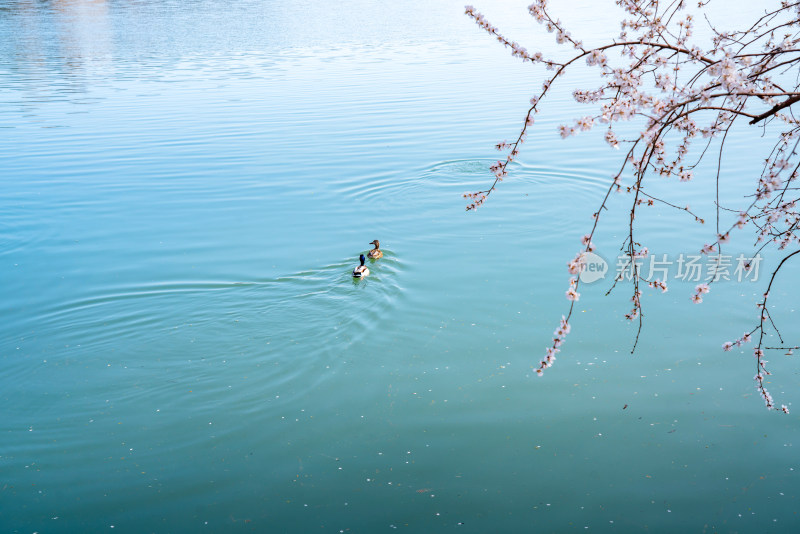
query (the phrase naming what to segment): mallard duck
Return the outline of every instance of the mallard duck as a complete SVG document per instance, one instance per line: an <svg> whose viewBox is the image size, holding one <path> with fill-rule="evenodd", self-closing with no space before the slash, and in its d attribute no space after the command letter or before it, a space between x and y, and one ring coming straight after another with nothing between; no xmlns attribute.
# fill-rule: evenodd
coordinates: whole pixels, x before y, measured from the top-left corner
<svg viewBox="0 0 800 534"><path fill-rule="evenodd" d="M360 278L365 277L369 275L369 269L365 265L365 256L361 253L360 258L360 265L355 268L353 272L353 277Z"/></svg>
<svg viewBox="0 0 800 534"><path fill-rule="evenodd" d="M379 241L377 240L372 241L374 242L368 243L374 245L375 248L369 251L368 256L373 259L378 259L382 257L383 256L383 252L379 249L380 245Z"/></svg>

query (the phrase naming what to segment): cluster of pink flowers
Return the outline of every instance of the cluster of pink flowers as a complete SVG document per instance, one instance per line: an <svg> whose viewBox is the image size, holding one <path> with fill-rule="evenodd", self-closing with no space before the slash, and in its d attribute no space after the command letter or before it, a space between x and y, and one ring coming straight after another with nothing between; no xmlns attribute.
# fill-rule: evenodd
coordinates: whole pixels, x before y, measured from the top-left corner
<svg viewBox="0 0 800 534"><path fill-rule="evenodd" d="M720 156L728 132L738 119L752 123L770 122L784 126L774 150L767 157L750 205L737 211L719 205L716 210L716 242L704 244L702 254L721 253L721 246L730 240L730 232L752 222L761 249L771 243L780 251L800 244L800 213L797 208L796 182L800 168L797 149L800 144L800 119L785 110L800 99L800 82L788 87L787 79L776 82L772 76L800 66L800 32L800 2L782 1L744 31L722 32L712 27L711 45L702 47L692 42L694 16L680 13L686 3L681 1L663 5L657 0L615 0L626 13L618 38L600 46L586 47L569 33L561 21L550 16L546 0L535 0L528 8L529 14L555 36L556 42L572 48L571 56L564 60L545 57L539 52L532 53L503 35L470 5L465 11L480 26L525 62L538 62L554 72L543 81L541 90L532 100L517 142L498 142L496 149L508 151L508 158L490 167L496 181L486 190L464 195L470 200L467 210L478 208L506 175L507 164L514 160L543 99L562 73L582 63L597 70L602 81L599 87L573 90L572 96L579 103L599 105L596 113L577 118L573 125L563 124L557 129L563 138L591 130L597 122L608 124L604 137L611 148L628 147L620 169L609 182L609 191L631 193L630 222L623 246L629 250L634 308L625 316L631 320L638 318L641 331L641 281L665 293L667 286L662 280L644 280L633 264L635 259L648 256L647 248L638 250L634 232L638 206L667 206L686 212L702 225L706 220L686 207L648 194L648 176L674 177L681 182L707 178L694 173L713 141L719 143ZM584 264L580 253L567 266L572 277L566 293L571 309L580 296L576 288ZM641 122L640 133L618 140L612 123L633 120ZM594 250L591 238L607 205L608 194L595 214L592 230L584 239L585 253ZM706 138L696 161L689 161L693 138ZM709 290L708 284L699 284L691 298L697 304ZM727 230L722 228L723 216L732 211L737 217ZM760 324L762 339L768 315L763 307ZM743 338L723 345L726 351L747 341ZM719 189L721 163L717 163L717 184ZM545 358L537 373L552 363ZM620 61L608 59L612 52L618 53ZM623 174L633 177L623 185ZM754 102L759 112L747 107ZM550 349L557 352L560 341ZM768 407L775 407L769 397Z"/></svg>
<svg viewBox="0 0 800 534"><path fill-rule="evenodd" d="M640 317L641 311L641 302L640 298L642 293L638 290L639 289L635 290L631 299L633 303L633 308L629 313L625 314L625 318L630 321L632 321Z"/></svg>
<svg viewBox="0 0 800 534"><path fill-rule="evenodd" d="M497 178L501 180L508 175L505 168L507 162L498 161L490 167L490 169L495 176Z"/></svg>
<svg viewBox="0 0 800 534"><path fill-rule="evenodd" d="M578 301L580 297L580 293L577 292L578 281L580 272L586 267L583 258L583 253L579 253L568 265L568 271L573 275L569 281L569 286L566 292L566 298L572 302Z"/></svg>
<svg viewBox="0 0 800 534"><path fill-rule="evenodd" d="M730 351L734 347L739 347L742 345L751 341L751 333L745 333L742 337L732 342L730 341L726 342L722 345L723 351ZM756 353L757 358L759 353Z"/></svg>
<svg viewBox="0 0 800 534"><path fill-rule="evenodd" d="M619 149L619 143L612 129L608 128L605 135L605 140L612 148Z"/></svg>
<svg viewBox="0 0 800 534"><path fill-rule="evenodd" d="M758 374L754 377L756 382L756 388L759 393L762 397L765 403L766 409L774 409L775 407L774 401L771 395L767 389L763 385L763 376L760 374ZM788 409L785 404L781 406L781 411L788 414L789 413Z"/></svg>
<svg viewBox="0 0 800 534"><path fill-rule="evenodd" d="M535 370L538 376L542 376L544 368L545 369L552 366L556 358L556 354L560 351L560 348L566 336L570 333L571 327L568 322L568 318L562 315L560 323L557 329L554 331L553 336L552 345L546 348L545 353L545 357L540 361L539 366Z"/></svg>
<svg viewBox="0 0 800 534"><path fill-rule="evenodd" d="M586 63L591 66L596 65L605 66L607 63L607 57L603 51L594 49L589 53L586 58Z"/></svg>
<svg viewBox="0 0 800 534"><path fill-rule="evenodd" d="M479 192L471 193L473 192L463 193L463 197L471 200L466 209L469 210L475 210L483 204L487 198L487 194L483 192Z"/></svg>
<svg viewBox="0 0 800 534"><path fill-rule="evenodd" d="M762 397L765 402L767 409L775 409L774 401L771 395L764 385L764 376L772 374L766 370L763 351L760 347L753 350L758 363L759 369L757 373L754 377L756 384L756 389ZM789 413L788 408L784 405L779 409L785 413Z"/></svg>
<svg viewBox="0 0 800 534"><path fill-rule="evenodd" d="M580 293L577 292L575 287L574 286L570 286L566 292L566 296L568 300L573 301L578 301L580 297Z"/></svg>
<svg viewBox="0 0 800 534"><path fill-rule="evenodd" d="M648 287L659 289L663 292L661 293L665 293L669 290L665 281L658 279L656 279L648 283Z"/></svg>
<svg viewBox="0 0 800 534"><path fill-rule="evenodd" d="M571 261L567 263L568 271L574 277L579 275L583 270L585 266L584 259L584 252L586 251L582 251L577 253L575 257ZM583 237L582 241L587 241L583 244L588 248L586 250L591 251L593 246L591 239L588 235ZM574 285L571 278L570 285Z"/></svg>
<svg viewBox="0 0 800 534"><path fill-rule="evenodd" d="M496 39L505 46L511 49L513 56L521 58L524 61L539 62L543 60L541 53L529 54L527 50L518 43L507 39L499 33L498 29L490 23L481 13L477 12L473 6L469 5L465 7L465 13L472 18L476 23L480 27L489 33L495 36Z"/></svg>
<svg viewBox="0 0 800 534"><path fill-rule="evenodd" d="M695 287L695 291L691 298L692 302L699 304L703 302L702 295L709 293L710 289L709 285L706 283L701 283Z"/></svg>

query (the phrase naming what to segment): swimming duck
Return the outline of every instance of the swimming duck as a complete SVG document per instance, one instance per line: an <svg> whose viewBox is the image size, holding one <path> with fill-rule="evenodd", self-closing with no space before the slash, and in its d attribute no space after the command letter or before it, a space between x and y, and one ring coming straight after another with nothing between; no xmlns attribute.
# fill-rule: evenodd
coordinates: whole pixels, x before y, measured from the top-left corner
<svg viewBox="0 0 800 534"><path fill-rule="evenodd" d="M380 244L378 240L374 240L373 242L369 243L370 244L374 245L375 248L369 251L368 256L373 259L378 259L382 257L383 256L383 252L379 249Z"/></svg>
<svg viewBox="0 0 800 534"><path fill-rule="evenodd" d="M369 269L365 265L365 257L362 253L360 256L360 265L354 269L353 273L353 277L358 278L365 277L369 275Z"/></svg>

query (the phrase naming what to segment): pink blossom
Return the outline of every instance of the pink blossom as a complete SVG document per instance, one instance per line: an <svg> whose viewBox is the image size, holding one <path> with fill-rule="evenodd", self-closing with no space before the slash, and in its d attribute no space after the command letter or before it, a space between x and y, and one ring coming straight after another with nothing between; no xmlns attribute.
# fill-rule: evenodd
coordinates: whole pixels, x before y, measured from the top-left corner
<svg viewBox="0 0 800 534"><path fill-rule="evenodd" d="M619 149L619 144L615 135L613 131L609 128L606 132L605 137L606 142L611 146L616 149Z"/></svg>
<svg viewBox="0 0 800 534"><path fill-rule="evenodd" d="M659 279L654 280L648 284L650 287L660 289L663 293L667 293L668 289L666 282Z"/></svg>
<svg viewBox="0 0 800 534"><path fill-rule="evenodd" d="M562 317L560 323L560 327L564 332L565 335L570 333L571 327L568 322L565 316L562 315Z"/></svg>
<svg viewBox="0 0 800 534"><path fill-rule="evenodd" d="M583 270L584 266L583 256L582 253L578 253L575 258L568 263L568 270L570 274L575 275L579 275L582 270Z"/></svg>
<svg viewBox="0 0 800 534"><path fill-rule="evenodd" d="M571 301L578 301L580 296L580 293L576 292L574 288L570 287L566 292L567 299Z"/></svg>
<svg viewBox="0 0 800 534"><path fill-rule="evenodd" d="M586 63L589 65L605 65L607 62L607 57L602 51L594 49L588 54L586 58Z"/></svg>
<svg viewBox="0 0 800 534"><path fill-rule="evenodd" d="M738 219L735 225L739 228L743 228L745 225L747 221L747 213L743 212L741 212Z"/></svg>
<svg viewBox="0 0 800 534"><path fill-rule="evenodd" d="M588 131L593 127L594 121L592 117L584 117L576 120L576 128L578 128L582 131Z"/></svg>

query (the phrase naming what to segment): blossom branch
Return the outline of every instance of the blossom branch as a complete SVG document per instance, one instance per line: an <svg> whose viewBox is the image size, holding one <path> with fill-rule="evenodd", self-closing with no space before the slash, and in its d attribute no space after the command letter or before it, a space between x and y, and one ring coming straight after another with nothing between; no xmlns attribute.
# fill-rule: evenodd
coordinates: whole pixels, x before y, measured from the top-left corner
<svg viewBox="0 0 800 534"><path fill-rule="evenodd" d="M551 366L570 328L569 322L577 300L584 255L594 249L592 241L612 191L631 193L627 234L621 248L628 263L614 280L609 292L624 278L630 277L633 307L625 318L639 321L633 349L637 347L643 319L640 283L666 291L665 281L644 279L636 260L648 255L648 250L636 241L636 214L640 206L663 205L687 212L701 225L705 219L678 201L649 194L645 189L648 176L673 177L682 183L693 179L696 168L716 138L720 137L715 180L716 239L701 248L706 255L716 251L718 268L722 245L730 239L730 232L752 223L756 233L756 253L771 243L781 250L799 241L800 215L796 207L800 197L791 198L800 169L797 147L800 142L800 123L792 113L792 105L800 101L800 82L783 89L786 70L800 64L800 2L782 1L743 31L722 32L709 23L714 33L710 48L692 44L693 15L680 16L685 0L615 0L627 14L618 38L589 50L547 11L547 0L535 0L527 10L549 32L555 32L556 42L573 49L566 59L545 58L540 52L532 53L504 36L470 5L465 8L468 16L524 62L540 64L556 72L547 76L538 95L533 97L520 132L514 143L499 142L495 148L507 151L507 156L490 167L495 179L488 189L464 195L470 200L467 211L481 206L507 174L507 165L517 157L537 112L560 76L584 63L598 69L602 85L593 89L575 89L573 96L578 103L599 104L599 112L559 126L559 134L564 138L591 130L598 122L608 125L603 139L613 148L628 145L618 172L613 176L599 208L594 213L591 231L582 238L583 249L567 266L571 276L566 294L570 306L536 370L538 375ZM720 205L722 151L732 126L740 116L749 119L750 124L778 122L785 125L765 163L749 205L737 210ZM615 122L637 120L644 124L641 132L629 139L618 139L613 127ZM738 346L759 329L761 338L767 321L778 332L764 303L759 326L729 346ZM697 136L709 139L693 165L684 162ZM711 288L705 283L696 286L692 301L700 303ZM721 231L723 212L736 214L736 219L725 232ZM608 57L615 53L627 66L616 66ZM746 107L753 102L768 109L758 112ZM633 177L629 185L622 185L625 174ZM710 118L706 126L697 123Z"/></svg>

